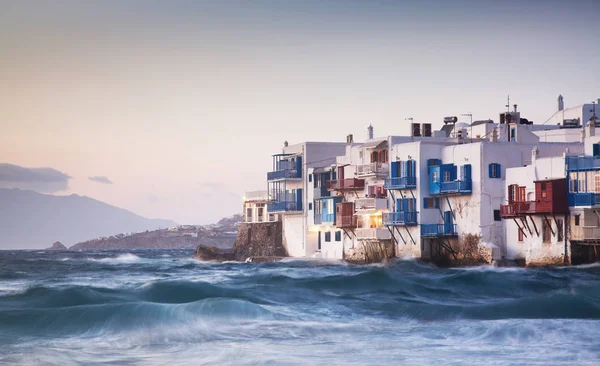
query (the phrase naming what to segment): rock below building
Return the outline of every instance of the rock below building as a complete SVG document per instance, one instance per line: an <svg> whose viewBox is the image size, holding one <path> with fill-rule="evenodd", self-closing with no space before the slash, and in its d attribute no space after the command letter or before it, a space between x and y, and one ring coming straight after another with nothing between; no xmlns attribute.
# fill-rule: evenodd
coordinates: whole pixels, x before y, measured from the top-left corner
<svg viewBox="0 0 600 366"><path fill-rule="evenodd" d="M196 249L194 257L200 260L208 260L225 261L229 260L242 261L264 261L278 260L284 257L288 257L288 253L283 244L282 226L282 222L267 222L263 223L243 223L238 226L238 234L232 250L224 250L204 245L199 245Z"/></svg>

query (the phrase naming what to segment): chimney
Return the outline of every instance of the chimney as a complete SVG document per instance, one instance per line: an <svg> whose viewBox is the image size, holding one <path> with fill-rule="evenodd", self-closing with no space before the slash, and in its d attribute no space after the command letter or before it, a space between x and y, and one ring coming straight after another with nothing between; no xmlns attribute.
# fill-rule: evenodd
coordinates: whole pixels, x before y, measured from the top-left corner
<svg viewBox="0 0 600 366"><path fill-rule="evenodd" d="M517 104L515 104L513 106L515 114L517 111Z"/></svg>
<svg viewBox="0 0 600 366"><path fill-rule="evenodd" d="M347 134L346 140L348 144L352 144L353 142L353 134L349 134L348 136Z"/></svg>
<svg viewBox="0 0 600 366"><path fill-rule="evenodd" d="M564 102L563 97L564 96L560 95L558 97L558 110L560 111L564 110Z"/></svg>
<svg viewBox="0 0 600 366"><path fill-rule="evenodd" d="M370 124L368 128L368 139L370 140L374 138L374 129L372 125Z"/></svg>
<svg viewBox="0 0 600 366"><path fill-rule="evenodd" d="M284 141L284 147L288 147L289 145L288 141Z"/></svg>

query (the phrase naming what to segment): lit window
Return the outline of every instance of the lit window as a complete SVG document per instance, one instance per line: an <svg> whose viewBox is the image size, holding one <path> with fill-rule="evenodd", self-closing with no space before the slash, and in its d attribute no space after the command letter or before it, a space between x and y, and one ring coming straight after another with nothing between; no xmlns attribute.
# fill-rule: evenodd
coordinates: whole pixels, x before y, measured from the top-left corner
<svg viewBox="0 0 600 366"><path fill-rule="evenodd" d="M433 171L432 178L432 182L437 182L437 171Z"/></svg>

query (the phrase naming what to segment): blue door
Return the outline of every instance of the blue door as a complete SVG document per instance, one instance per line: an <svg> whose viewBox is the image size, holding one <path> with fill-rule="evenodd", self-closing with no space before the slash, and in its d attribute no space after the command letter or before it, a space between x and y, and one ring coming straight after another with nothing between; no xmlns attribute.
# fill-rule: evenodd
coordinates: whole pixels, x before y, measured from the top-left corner
<svg viewBox="0 0 600 366"><path fill-rule="evenodd" d="M452 212L450 211L445 211L444 214L444 234L452 234L453 232L453 219Z"/></svg>
<svg viewBox="0 0 600 366"><path fill-rule="evenodd" d="M318 250L321 250L321 231L319 231L318 234Z"/></svg>

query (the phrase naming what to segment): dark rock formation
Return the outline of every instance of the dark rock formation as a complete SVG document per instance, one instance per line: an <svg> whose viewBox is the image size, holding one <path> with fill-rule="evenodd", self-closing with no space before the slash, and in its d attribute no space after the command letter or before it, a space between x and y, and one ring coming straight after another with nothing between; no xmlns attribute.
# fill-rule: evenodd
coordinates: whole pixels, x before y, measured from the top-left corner
<svg viewBox="0 0 600 366"><path fill-rule="evenodd" d="M386 262L388 260L394 257L394 244L390 241L363 241L357 243L356 247L344 249L344 260L350 263L357 264L365 264Z"/></svg>
<svg viewBox="0 0 600 366"><path fill-rule="evenodd" d="M288 257L287 251L283 244L282 231L282 222L267 222L265 223L241 223L238 228L238 234L233 247L232 251L217 250L206 245L199 245L196 250L194 257L201 260L218 260L223 261L228 260L245 261L250 258L250 261L271 261L269 258L278 260L284 257Z"/></svg>
<svg viewBox="0 0 600 366"><path fill-rule="evenodd" d="M62 243L58 241L54 243L53 244L51 247L45 249L48 250L56 250L58 251L63 250L67 250L67 247L62 244Z"/></svg>

